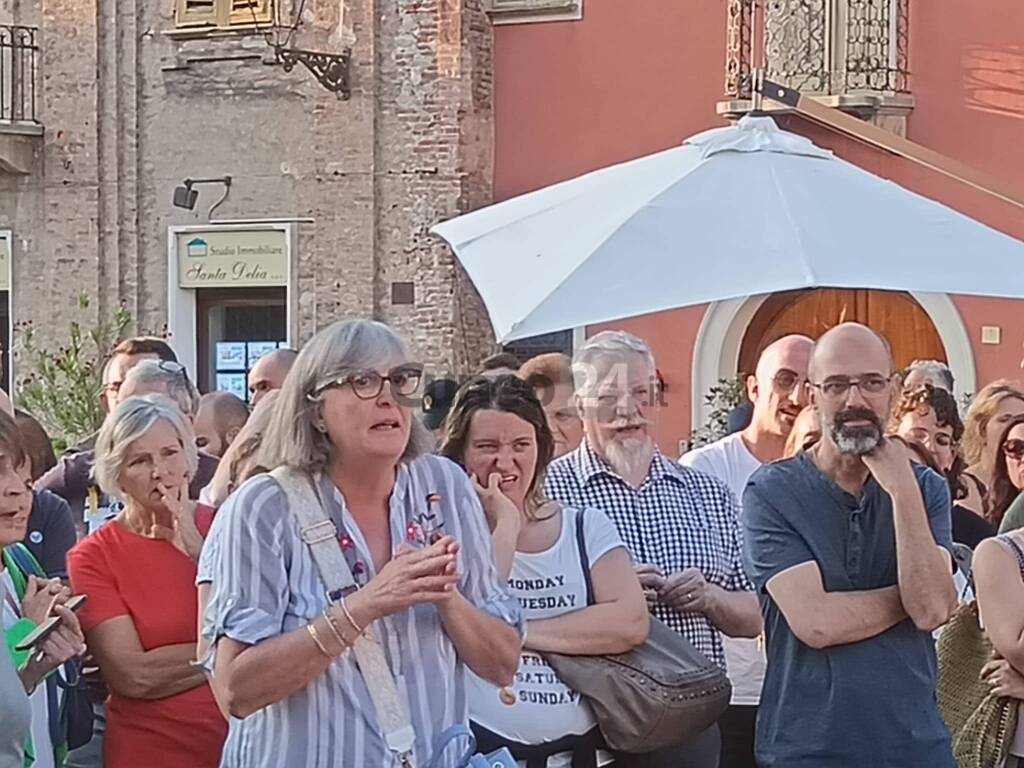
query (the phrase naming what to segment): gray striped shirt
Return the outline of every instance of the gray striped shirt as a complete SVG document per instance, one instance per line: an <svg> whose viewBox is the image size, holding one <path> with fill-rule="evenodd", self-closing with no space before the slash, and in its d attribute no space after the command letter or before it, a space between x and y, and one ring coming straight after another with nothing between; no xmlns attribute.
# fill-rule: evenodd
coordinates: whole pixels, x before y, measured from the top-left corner
<svg viewBox="0 0 1024 768"><path fill-rule="evenodd" d="M204 636L253 644L298 629L319 615L326 606L324 588L307 546L301 541L297 524L288 511L284 493L272 478L262 475L244 484L218 513L212 529L208 576L212 579L210 599L204 618ZM368 691L350 652L336 659L324 674L297 693L241 720L232 718L221 762L222 768L397 768L398 762L385 745ZM500 581L494 565L489 531L479 499L461 468L445 459L426 455L400 468L390 503L390 528L394 547L407 540L410 525L421 521L421 515L440 512L444 532L459 540L460 591L473 605L523 630L522 610ZM467 723L466 670L432 605L419 605L374 623L416 732L415 756L417 767L429 763L437 737L449 726ZM373 564L366 542L336 487L325 477L320 490L330 515L352 537L358 557L373 577ZM439 766L452 767L456 750L450 749ZM441 501L428 505L429 494L439 494Z"/></svg>

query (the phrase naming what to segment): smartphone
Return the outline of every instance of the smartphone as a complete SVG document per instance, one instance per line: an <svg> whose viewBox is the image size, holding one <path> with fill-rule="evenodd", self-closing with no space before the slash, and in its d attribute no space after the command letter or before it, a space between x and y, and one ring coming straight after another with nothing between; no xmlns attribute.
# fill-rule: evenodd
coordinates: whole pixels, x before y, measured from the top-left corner
<svg viewBox="0 0 1024 768"><path fill-rule="evenodd" d="M60 626L62 620L60 616L51 616L38 626L15 645L15 651L21 652L27 651L40 644ZM86 595L74 595L63 605L70 610L75 611L88 600Z"/></svg>

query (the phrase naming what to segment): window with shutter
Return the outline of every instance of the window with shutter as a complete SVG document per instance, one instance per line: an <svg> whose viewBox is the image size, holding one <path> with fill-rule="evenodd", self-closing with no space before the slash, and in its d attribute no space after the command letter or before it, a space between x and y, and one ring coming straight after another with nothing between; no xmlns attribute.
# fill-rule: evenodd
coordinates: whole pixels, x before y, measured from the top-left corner
<svg viewBox="0 0 1024 768"><path fill-rule="evenodd" d="M208 25L216 25L217 19L217 0L178 0L177 5L176 21L179 26Z"/></svg>
<svg viewBox="0 0 1024 768"><path fill-rule="evenodd" d="M272 19L272 10L270 0L228 0L230 4L230 24L237 25L260 23L269 23Z"/></svg>
<svg viewBox="0 0 1024 768"><path fill-rule="evenodd" d="M484 6L495 24L547 21L581 20L583 12L583 0L484 0Z"/></svg>
<svg viewBox="0 0 1024 768"><path fill-rule="evenodd" d="M228 27L271 23L273 19L273 0L176 0L176 23L178 27Z"/></svg>

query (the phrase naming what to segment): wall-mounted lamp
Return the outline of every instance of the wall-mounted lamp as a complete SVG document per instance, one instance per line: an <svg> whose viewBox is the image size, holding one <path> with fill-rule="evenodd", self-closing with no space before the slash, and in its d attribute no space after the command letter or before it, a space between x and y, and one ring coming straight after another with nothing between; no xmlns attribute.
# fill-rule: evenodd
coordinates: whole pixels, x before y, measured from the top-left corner
<svg viewBox="0 0 1024 768"><path fill-rule="evenodd" d="M173 194L173 206L191 211L195 208L199 194L193 187L197 185L214 184L222 184L224 188L224 193L211 207L208 212L208 219L212 219L214 211L228 198L232 184L232 178L229 174L218 178L194 179L188 178L184 180L183 185L176 187Z"/></svg>

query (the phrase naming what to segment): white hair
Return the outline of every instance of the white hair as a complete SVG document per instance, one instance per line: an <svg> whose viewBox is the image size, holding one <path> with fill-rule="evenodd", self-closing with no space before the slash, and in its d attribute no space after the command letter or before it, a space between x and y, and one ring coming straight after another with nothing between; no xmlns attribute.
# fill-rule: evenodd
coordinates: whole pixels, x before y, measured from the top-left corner
<svg viewBox="0 0 1024 768"><path fill-rule="evenodd" d="M159 396L140 397L131 397L122 402L106 418L98 434L95 447L96 452L95 471L96 480L104 493L119 498L125 498L119 482L130 446L161 420L174 428L181 446L184 451L190 476L194 476L198 462L198 453L192 428L180 410L166 398Z"/></svg>
<svg viewBox="0 0 1024 768"><path fill-rule="evenodd" d="M952 372L948 365L936 360L914 360L908 367L908 372L922 370L933 381L939 382L943 388L952 394L955 386L955 380Z"/></svg>
<svg viewBox="0 0 1024 768"><path fill-rule="evenodd" d="M176 362L149 359L141 361L131 368L125 377L122 387L157 384L165 389L168 397L180 408L181 412L187 416L194 418L198 412L200 397L198 390L188 377L186 367Z"/></svg>
<svg viewBox="0 0 1024 768"><path fill-rule="evenodd" d="M398 360L409 360L411 356L407 343L396 333L383 323L360 319L337 322L318 332L299 353L274 405L274 411L262 446L258 463L270 470L280 466L288 466L308 472L322 471L329 462L334 449L327 435L316 428L315 423L319 418L320 402L318 394L323 387L346 376ZM412 413L410 437L402 461L410 461L432 450L434 440L416 415Z"/></svg>
<svg viewBox="0 0 1024 768"><path fill-rule="evenodd" d="M585 394L596 382L596 372L599 361L606 357L621 357L625 355L638 354L645 358L653 374L656 369L655 359L651 350L647 343L638 337L623 331L603 331L586 340L582 346L575 351L572 361L574 388L577 394Z"/></svg>

